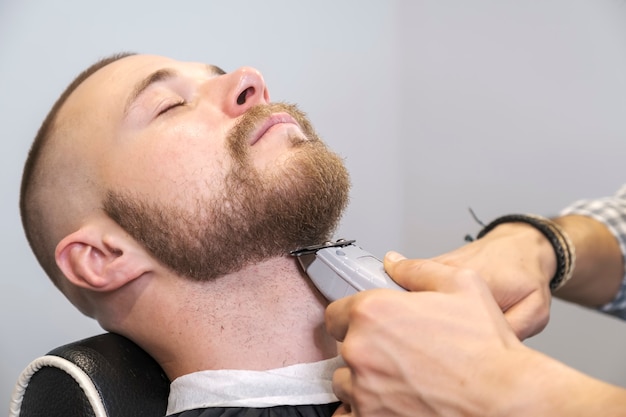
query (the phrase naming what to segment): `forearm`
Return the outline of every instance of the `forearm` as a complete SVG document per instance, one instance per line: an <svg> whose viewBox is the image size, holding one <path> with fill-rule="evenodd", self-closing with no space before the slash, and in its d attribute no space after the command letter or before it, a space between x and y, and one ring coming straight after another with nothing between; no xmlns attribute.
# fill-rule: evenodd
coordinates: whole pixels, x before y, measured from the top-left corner
<svg viewBox="0 0 626 417"><path fill-rule="evenodd" d="M604 224L586 216L571 215L553 219L569 236L575 248L576 256L576 263L573 276L563 287L555 292L556 297L591 307L598 307L612 300L617 293L624 275L624 267L622 255L618 242L615 237Z"/></svg>
<svg viewBox="0 0 626 417"><path fill-rule="evenodd" d="M626 390L606 383L586 375L536 351L529 350L515 359L515 363L511 364L512 370L511 376L502 395L507 399L504 405L498 406L498 410L506 410L506 417L522 416L547 417L594 417L598 416L611 417L623 416L626 412ZM494 415L503 415L496 412Z"/></svg>

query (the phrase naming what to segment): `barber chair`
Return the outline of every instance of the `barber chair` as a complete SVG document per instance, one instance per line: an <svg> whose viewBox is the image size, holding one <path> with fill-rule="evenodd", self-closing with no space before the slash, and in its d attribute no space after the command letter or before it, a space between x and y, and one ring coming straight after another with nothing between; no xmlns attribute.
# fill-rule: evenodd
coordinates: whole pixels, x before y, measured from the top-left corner
<svg viewBox="0 0 626 417"><path fill-rule="evenodd" d="M19 377L11 399L9 417L32 417L36 416L57 417L102 417L165 416L170 382L161 368L153 358L131 341L117 334L107 333L68 344L57 348L31 362Z"/></svg>

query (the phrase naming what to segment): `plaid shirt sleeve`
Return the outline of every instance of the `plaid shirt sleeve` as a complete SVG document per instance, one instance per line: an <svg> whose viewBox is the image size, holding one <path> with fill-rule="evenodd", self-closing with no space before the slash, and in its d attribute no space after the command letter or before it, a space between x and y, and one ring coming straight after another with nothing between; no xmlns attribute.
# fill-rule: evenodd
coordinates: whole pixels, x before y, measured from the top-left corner
<svg viewBox="0 0 626 417"><path fill-rule="evenodd" d="M572 214L588 216L605 224L618 241L622 254L623 261L626 261L626 184L614 196L604 198L589 200L581 200L574 203L561 211L560 215L568 215ZM600 311L626 319L626 275L622 280L622 284L616 297L610 302L599 308Z"/></svg>

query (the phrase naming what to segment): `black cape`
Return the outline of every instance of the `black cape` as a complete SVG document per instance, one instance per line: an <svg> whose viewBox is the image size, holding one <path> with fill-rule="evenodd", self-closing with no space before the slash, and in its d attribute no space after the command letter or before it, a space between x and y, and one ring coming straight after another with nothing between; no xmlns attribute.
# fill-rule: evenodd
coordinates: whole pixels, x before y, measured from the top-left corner
<svg viewBox="0 0 626 417"><path fill-rule="evenodd" d="M168 417L331 417L334 412L339 406L341 402L337 402L329 404L313 405L282 406L278 406L267 408L245 408L235 407L213 408L189 410L178 414L174 414Z"/></svg>

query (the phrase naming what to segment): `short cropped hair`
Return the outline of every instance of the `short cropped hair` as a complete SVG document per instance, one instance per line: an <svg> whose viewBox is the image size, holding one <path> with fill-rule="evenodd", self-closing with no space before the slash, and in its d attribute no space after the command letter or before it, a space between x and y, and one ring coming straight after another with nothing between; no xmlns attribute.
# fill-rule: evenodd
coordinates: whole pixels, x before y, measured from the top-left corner
<svg viewBox="0 0 626 417"><path fill-rule="evenodd" d="M133 53L126 52L114 54L99 60L83 71L72 81L55 102L39 129L32 144L26 160L22 176L19 205L22 224L29 244L42 268L55 284L59 286L59 277L61 273L56 264L54 256L55 247L58 242L51 242L51 231L46 229L46 209L35 197L40 191L41 184L36 179L41 175L51 175L51 172L43 172L49 167L42 167L45 156L53 144L51 139L55 133L58 113L69 97L84 81L97 71L113 62L135 54Z"/></svg>

